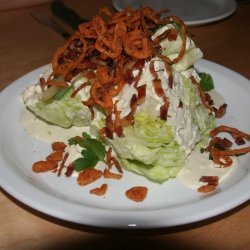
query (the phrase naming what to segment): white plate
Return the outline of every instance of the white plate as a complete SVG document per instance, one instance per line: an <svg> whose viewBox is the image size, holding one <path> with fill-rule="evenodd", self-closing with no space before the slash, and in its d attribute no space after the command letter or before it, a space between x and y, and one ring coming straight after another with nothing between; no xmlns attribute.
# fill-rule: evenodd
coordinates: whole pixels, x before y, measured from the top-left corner
<svg viewBox="0 0 250 250"><path fill-rule="evenodd" d="M188 26L195 25L199 25L214 22L225 18L229 16L234 13L237 7L235 0L175 0L113 0L113 5L119 12L129 6L134 7L132 8L138 9L142 3L143 6L148 6L152 7L156 11L158 11L165 8L170 10L169 15L173 15L177 16L183 20Z"/></svg>
<svg viewBox="0 0 250 250"><path fill-rule="evenodd" d="M34 84L45 67L42 67L25 75L14 82L0 94L0 111L1 115L0 126L0 183L3 189L22 202L33 208L55 217L69 221L87 225L114 228L156 228L174 226L199 221L220 214L233 208L246 201L250 198L250 191L249 187L250 179L250 160L249 155L240 158L240 166L244 173L221 185L217 192L212 195L204 197L194 190L186 187L175 180L168 181L161 185L150 182L144 178L133 173L125 172L122 180L113 180L109 182L109 188L105 197L98 197L89 194L89 190L100 185L103 180L86 187L81 187L76 184L75 178L57 177L54 173L34 174L31 169L32 163L45 157L51 149L49 145L30 138L18 122L21 109L19 95L27 85ZM221 122L249 132L250 128L250 114L246 108L250 106L250 84L248 80L236 73L219 65L202 59L197 65L198 70L212 74L217 89L225 98L229 106L227 114ZM138 203L128 200L124 194L125 190L136 185L144 185L149 188L148 197L142 202Z"/></svg>

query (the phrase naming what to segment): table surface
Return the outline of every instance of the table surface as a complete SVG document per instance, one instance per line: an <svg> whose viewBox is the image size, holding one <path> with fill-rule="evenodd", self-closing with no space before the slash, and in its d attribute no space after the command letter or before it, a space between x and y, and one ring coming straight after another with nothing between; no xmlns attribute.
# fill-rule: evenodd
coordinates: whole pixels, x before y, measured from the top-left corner
<svg viewBox="0 0 250 250"><path fill-rule="evenodd" d="M152 231L133 232L129 231L106 230L86 227L58 220L42 214L21 203L1 189L0 198L0 249L76 249L82 247L89 249L96 249L105 246L110 249L136 249L140 248L149 249L181 249L185 247L191 249L249 249L250 243L250 201L226 213L205 221L175 228ZM40 11L51 15L49 5L45 4L0 12L0 91L15 79L36 68L49 62L53 53L64 41L59 35L32 19L30 13L34 11ZM197 45L204 51L204 58L225 66L237 72L250 79L250 4L245 2L238 2L238 7L236 12L228 18L211 24L194 27L189 27L189 31ZM88 1L73 1L65 1L69 6L74 8L83 16L89 19L95 14L100 7L107 6L112 10L112 2L107 0L92 1L91 7ZM60 20L55 20L61 24ZM70 31L69 27L64 27Z"/></svg>

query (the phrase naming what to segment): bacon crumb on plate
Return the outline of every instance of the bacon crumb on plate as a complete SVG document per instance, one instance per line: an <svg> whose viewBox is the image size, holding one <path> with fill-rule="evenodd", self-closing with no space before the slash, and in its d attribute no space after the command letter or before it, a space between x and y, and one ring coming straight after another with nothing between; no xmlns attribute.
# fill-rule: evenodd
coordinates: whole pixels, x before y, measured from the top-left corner
<svg viewBox="0 0 250 250"><path fill-rule="evenodd" d="M128 199L138 202L139 202L143 201L146 197L148 189L147 187L140 186L136 186L126 191L125 193Z"/></svg>
<svg viewBox="0 0 250 250"><path fill-rule="evenodd" d="M95 181L100 178L101 178L102 174L102 171L98 170L94 168L88 168L79 173L78 178L77 176L77 181L79 185L86 185L91 183Z"/></svg>
<svg viewBox="0 0 250 250"><path fill-rule="evenodd" d="M55 151L64 151L65 147L66 149L66 144L63 142L53 142L52 145L52 150Z"/></svg>
<svg viewBox="0 0 250 250"><path fill-rule="evenodd" d="M34 172L39 173L53 170L57 168L57 163L54 161L38 161L33 164L32 169Z"/></svg>
<svg viewBox="0 0 250 250"><path fill-rule="evenodd" d="M62 151L55 151L53 152L45 158L47 159L45 160L49 161L53 161L58 162L62 160L63 158L63 156L64 152Z"/></svg>
<svg viewBox="0 0 250 250"><path fill-rule="evenodd" d="M198 188L197 191L201 193L207 193L211 192L215 190L219 183L219 177L217 176L202 176L199 180L200 182L207 183L206 185L203 185Z"/></svg>
<svg viewBox="0 0 250 250"><path fill-rule="evenodd" d="M90 190L90 193L95 195L100 196L105 195L107 190L108 186L107 184L102 184L100 187L96 188Z"/></svg>
<svg viewBox="0 0 250 250"><path fill-rule="evenodd" d="M201 193L208 193L214 191L216 188L216 186L207 184L208 185L204 185L198 188L197 191Z"/></svg>
<svg viewBox="0 0 250 250"><path fill-rule="evenodd" d="M122 174L118 174L110 172L108 169L105 169L103 175L104 178L121 179L122 178Z"/></svg>

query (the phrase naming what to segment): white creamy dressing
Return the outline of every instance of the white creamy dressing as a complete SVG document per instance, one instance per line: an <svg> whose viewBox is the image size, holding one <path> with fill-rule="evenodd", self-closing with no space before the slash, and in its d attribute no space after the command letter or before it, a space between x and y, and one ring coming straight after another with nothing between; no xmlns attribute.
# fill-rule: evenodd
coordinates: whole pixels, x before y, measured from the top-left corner
<svg viewBox="0 0 250 250"><path fill-rule="evenodd" d="M214 105L212 105L216 108L218 108L225 103L225 99L214 89L210 90L208 93L211 97L214 103Z"/></svg>
<svg viewBox="0 0 250 250"><path fill-rule="evenodd" d="M40 98L41 98L42 90L39 84L35 85L28 86L22 94L22 99L24 103L28 106L34 105L39 102Z"/></svg>
<svg viewBox="0 0 250 250"><path fill-rule="evenodd" d="M72 128L68 129L63 128L55 125L49 124L36 117L33 113L26 108L24 107L21 112L20 118L20 122L23 127L31 137L40 141L51 143L56 141L60 141L67 142L68 139L77 135L81 135L81 134L85 128L73 126Z"/></svg>
<svg viewBox="0 0 250 250"><path fill-rule="evenodd" d="M176 178L179 181L185 185L192 188L196 188L201 186L205 184L205 183L198 182L202 175L203 176L218 176L219 178L219 183L220 183L226 180L230 177L235 174L235 173L238 169L238 161L237 157L232 157L233 162L231 166L227 167L221 167L218 165L214 164L212 160L209 160L209 158L208 153L205 153L201 154L198 150L194 150L189 157L188 157L185 165L178 174Z"/></svg>
<svg viewBox="0 0 250 250"><path fill-rule="evenodd" d="M82 147L77 144L78 145L70 145L65 148L65 152L69 153L68 154L67 160L65 162L65 166L68 166L73 162L79 158L83 157L82 156L81 151L82 151Z"/></svg>

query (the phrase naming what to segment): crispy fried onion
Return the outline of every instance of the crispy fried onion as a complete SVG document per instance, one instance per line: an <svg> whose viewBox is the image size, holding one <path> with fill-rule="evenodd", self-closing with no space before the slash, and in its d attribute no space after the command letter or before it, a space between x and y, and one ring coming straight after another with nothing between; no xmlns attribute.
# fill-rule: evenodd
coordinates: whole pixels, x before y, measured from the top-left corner
<svg viewBox="0 0 250 250"><path fill-rule="evenodd" d="M54 85L61 88L66 88L74 76L81 73L87 78L87 81L74 91L71 97L74 98L81 89L90 86L90 98L86 101L82 101L83 105L88 106L94 119L94 107L102 110L106 115L106 122L105 127L100 130L100 135L112 138L114 133L119 136L123 136L123 127L134 123L134 115L138 106L144 102L146 93L146 85L137 88L137 84L140 78L145 62L156 56L163 61L169 77L169 86L171 89L173 82L173 77L171 65L179 61L183 57L186 47L186 27L183 22L173 15L162 19L161 14L167 12L167 9L155 14L152 8L146 7L142 7L138 10L128 8L120 12L112 14L108 9L104 8L100 9L99 14L95 16L91 21L79 25L79 30L75 32L69 40L61 47L57 49L52 59L52 67L53 71L47 82L48 87ZM117 96L121 91L125 84L133 83L139 94L132 96L130 107L131 111L125 118L120 118L120 113L117 109L113 97ZM178 56L173 61L167 57L160 54L161 48L160 42L164 39L175 40L179 33L182 39L182 47ZM169 104L167 98L163 93L160 80L155 76L154 85L157 95L161 96L163 100L163 104L159 115L162 119L166 119ZM153 41L151 37L159 25L168 24L173 24L169 31L165 32ZM136 68L140 73L134 77L132 73Z"/></svg>
<svg viewBox="0 0 250 250"><path fill-rule="evenodd" d="M230 134L233 138L234 139L236 144L241 145L245 144L245 140L250 142L250 134L245 133L235 128L230 127L226 126L219 126L211 131L210 133L210 137L212 138L207 148L206 147L206 151L210 152L210 155L214 163L221 165L222 167L226 167L231 165L233 160L229 157L232 156L236 156L250 152L250 147L244 147L240 148L232 149L233 143L229 140L226 138L222 138L216 136L220 133L221 133L225 132Z"/></svg>

